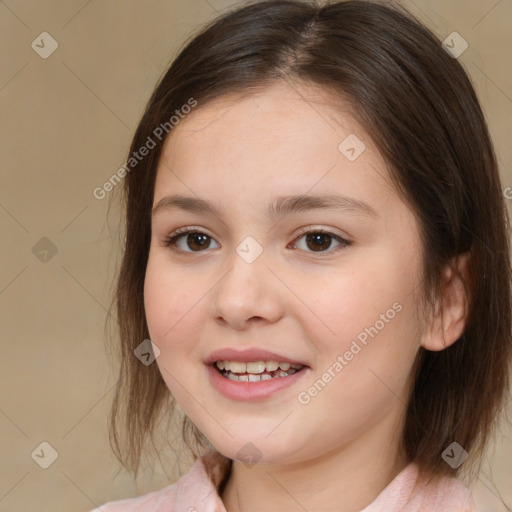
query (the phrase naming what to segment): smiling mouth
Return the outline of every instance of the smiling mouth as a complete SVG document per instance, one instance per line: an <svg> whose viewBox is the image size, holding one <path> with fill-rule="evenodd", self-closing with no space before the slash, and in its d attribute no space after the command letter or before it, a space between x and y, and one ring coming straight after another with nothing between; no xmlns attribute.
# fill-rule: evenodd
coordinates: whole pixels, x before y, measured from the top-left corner
<svg viewBox="0 0 512 512"><path fill-rule="evenodd" d="M299 364L281 363L275 360L263 361L264 360L250 362L230 361L225 360L218 361L213 365L219 373L225 378L233 381L246 382L255 382L285 377L302 370L304 366Z"/></svg>

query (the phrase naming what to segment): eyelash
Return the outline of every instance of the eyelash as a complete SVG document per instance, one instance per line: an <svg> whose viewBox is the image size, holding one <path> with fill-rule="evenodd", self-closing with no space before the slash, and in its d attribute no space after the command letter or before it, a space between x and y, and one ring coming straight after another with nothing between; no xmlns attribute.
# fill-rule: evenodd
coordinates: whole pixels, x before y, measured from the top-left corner
<svg viewBox="0 0 512 512"><path fill-rule="evenodd" d="M327 253L331 254L347 248L352 245L351 241L345 239L340 236L326 230L319 228L312 229L308 228L300 231L294 240L294 243L304 236L311 233L314 234L326 234L330 236L340 243L340 245L331 250L321 251L305 251L312 254L321 253L319 254ZM201 234L213 239L213 237L211 237L205 233L194 227L185 227L177 230L171 235L165 238L164 243L166 247L176 246L177 241L182 237L189 234ZM187 253L200 253L205 251L180 251Z"/></svg>

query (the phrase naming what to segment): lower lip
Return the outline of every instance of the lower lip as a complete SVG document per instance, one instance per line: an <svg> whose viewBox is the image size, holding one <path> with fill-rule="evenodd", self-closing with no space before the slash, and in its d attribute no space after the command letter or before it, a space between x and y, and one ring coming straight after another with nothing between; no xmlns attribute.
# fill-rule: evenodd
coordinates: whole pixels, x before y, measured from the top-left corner
<svg viewBox="0 0 512 512"><path fill-rule="evenodd" d="M280 390L291 386L303 377L308 368L304 367L298 371L285 377L279 377L267 380L254 382L238 381L232 381L222 376L218 370L212 365L207 365L210 381L214 388L227 398L240 401L252 401L263 400L270 397Z"/></svg>

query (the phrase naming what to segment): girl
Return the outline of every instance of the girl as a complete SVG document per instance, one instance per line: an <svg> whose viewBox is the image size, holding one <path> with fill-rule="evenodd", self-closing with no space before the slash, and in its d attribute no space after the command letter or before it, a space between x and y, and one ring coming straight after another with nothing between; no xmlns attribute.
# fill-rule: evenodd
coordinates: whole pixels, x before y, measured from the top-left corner
<svg viewBox="0 0 512 512"><path fill-rule="evenodd" d="M257 2L215 19L180 52L152 96L132 142L125 181L127 236L117 291L117 307L123 358L111 421L113 445L125 466L137 472L140 455L160 416L178 403L186 414L184 435L197 460L186 476L160 491L103 505L97 511L221 512L294 511L356 512L475 511L473 496L455 476L476 468L505 403L512 350L508 221L493 149L479 103L463 68L430 32L401 10L368 1L351 0L324 5L294 1Z"/></svg>

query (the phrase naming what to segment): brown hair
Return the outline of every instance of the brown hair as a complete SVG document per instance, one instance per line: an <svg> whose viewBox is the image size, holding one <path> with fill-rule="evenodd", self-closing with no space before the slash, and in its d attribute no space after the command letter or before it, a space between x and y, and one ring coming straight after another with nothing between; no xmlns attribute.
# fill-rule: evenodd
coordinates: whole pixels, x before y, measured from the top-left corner
<svg viewBox="0 0 512 512"><path fill-rule="evenodd" d="M250 4L216 18L183 48L154 91L136 131L129 154L141 148L156 129L193 97L201 108L211 100L229 94L261 90L279 80L290 80L319 86L349 101L357 118L369 134L389 166L391 179L417 216L421 230L423 248L425 305L433 306L440 293L442 270L455 256L467 253L469 260L465 284L470 298L465 332L458 341L445 350L434 352L419 348L415 380L406 414L402 443L407 457L435 475L458 474L440 455L455 440L471 455L465 466L479 461L497 423L507 396L512 349L511 338L511 270L509 256L508 221L494 151L478 99L463 67L442 48L439 40L403 9L359 0L322 5L296 1L269 1ZM144 312L143 287L150 244L152 207L156 172L165 139L153 138L157 144L142 161L130 166L125 179L126 235L124 255L117 283L116 303L122 356L120 372L110 418L111 442L117 457L136 474L147 438L151 439L160 413L172 410L174 402L155 364L143 366L132 351L149 336ZM183 434L196 457L204 438L185 417Z"/></svg>

